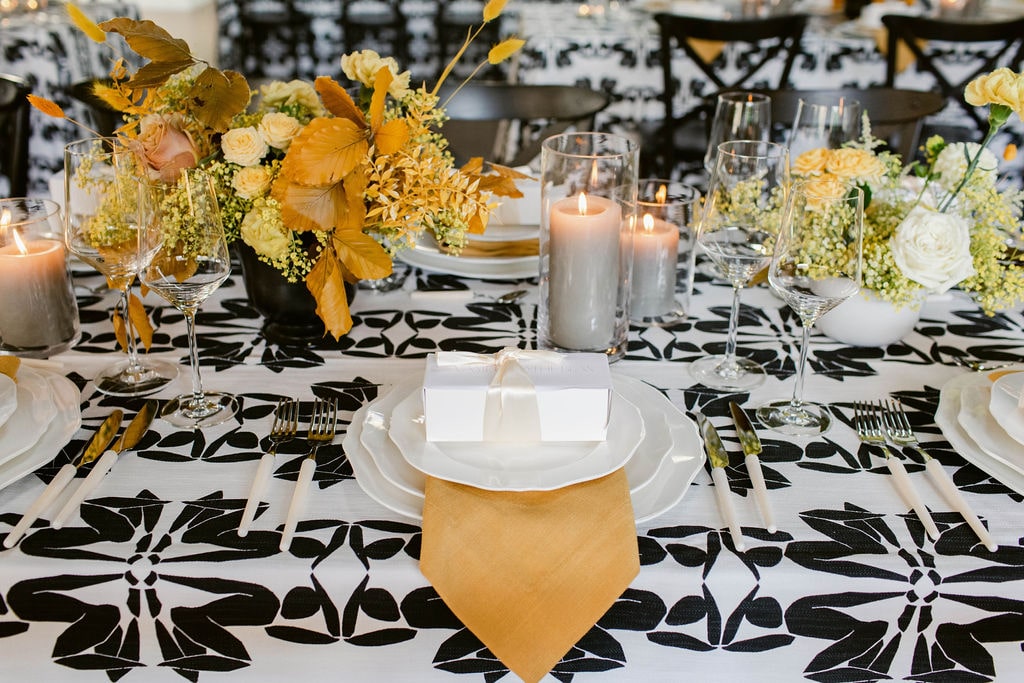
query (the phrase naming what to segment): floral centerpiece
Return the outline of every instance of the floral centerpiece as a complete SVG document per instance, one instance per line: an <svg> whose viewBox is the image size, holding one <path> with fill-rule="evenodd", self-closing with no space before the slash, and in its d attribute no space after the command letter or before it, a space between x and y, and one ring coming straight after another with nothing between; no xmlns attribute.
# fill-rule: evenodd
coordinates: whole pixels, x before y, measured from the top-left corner
<svg viewBox="0 0 1024 683"><path fill-rule="evenodd" d="M444 80L485 25L499 17L507 0L490 0L483 9L482 20L433 86L410 87L410 72L402 72L395 61L367 50L342 57L341 66L355 93L330 77L320 76L314 81L272 82L253 94L243 75L217 69L192 55L187 44L151 22L120 18L96 24L70 2L67 8L74 23L95 41L106 42L108 33L118 33L146 64L132 73L121 58L111 70L112 85L97 85L96 93L126 117L117 134L145 158L153 176L170 181L184 168L202 167L214 177L228 241L240 239L291 282L303 281L316 300L316 312L336 339L352 328L344 283L388 276L395 251L410 246L418 233L428 230L439 242L457 253L468 233L483 233L497 196L521 196L513 182L524 175L478 158L457 169L441 131L446 115L437 95ZM498 65L517 51L524 42L512 36L490 49L487 62ZM32 103L49 115L65 116L54 103L34 97Z"/></svg>
<svg viewBox="0 0 1024 683"><path fill-rule="evenodd" d="M1024 299L1024 267L1009 258L1010 242L1021 237L1020 217L1024 191L998 188L997 159L987 146L1012 113L1024 116L1024 76L1004 68L975 79L967 87L967 99L973 106L990 106L988 133L982 143L948 143L938 135L925 141L925 162L904 165L898 155L877 149L883 143L872 137L866 112L862 138L839 149L818 149L807 151L792 161L793 175L825 183L840 179L852 181L866 189L863 237L863 287L898 307L918 307L926 294L944 292L956 285L973 295L987 315L1012 306Z"/></svg>

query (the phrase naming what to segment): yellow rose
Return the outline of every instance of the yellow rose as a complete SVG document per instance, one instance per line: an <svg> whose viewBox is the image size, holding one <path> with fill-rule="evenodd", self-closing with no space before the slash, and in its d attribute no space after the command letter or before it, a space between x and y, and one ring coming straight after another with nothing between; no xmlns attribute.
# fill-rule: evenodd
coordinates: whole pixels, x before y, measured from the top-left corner
<svg viewBox="0 0 1024 683"><path fill-rule="evenodd" d="M345 76L351 80L356 81L369 88L373 88L377 72L383 67L387 67L393 76L393 80L388 90L389 95L398 100L408 94L411 75L409 71L399 73L398 63L391 57L383 58L373 50L363 50L342 56L341 61L341 66Z"/></svg>
<svg viewBox="0 0 1024 683"><path fill-rule="evenodd" d="M1012 109L1019 117L1024 118L1024 75L1017 73L1006 67L1002 67L988 74L983 75L973 80L966 86L964 95L967 102L974 106L983 106L991 104L1000 104L1005 105Z"/></svg>
<svg viewBox="0 0 1024 683"><path fill-rule="evenodd" d="M261 87L261 98L266 106L279 108L285 105L299 105L309 109L313 115L318 116L325 114L325 110L313 85L307 82L296 79L288 82L278 81L273 81Z"/></svg>
<svg viewBox="0 0 1024 683"><path fill-rule="evenodd" d="M282 260L287 256L289 248L289 234L281 222L278 214L262 200L258 200L251 211L244 218L240 226L240 233L244 242L252 247L259 254L273 260ZM277 215L277 220L270 219L272 215Z"/></svg>
<svg viewBox="0 0 1024 683"><path fill-rule="evenodd" d="M809 150L799 155L793 163L793 172L802 175L820 174L824 171L829 154L829 150L822 148Z"/></svg>
<svg viewBox="0 0 1024 683"><path fill-rule="evenodd" d="M269 188L272 180L270 169L266 167L257 165L241 167L232 179L232 186L239 196L245 199L253 199L265 195Z"/></svg>
<svg viewBox="0 0 1024 683"><path fill-rule="evenodd" d="M229 130L222 136L221 145L225 160L243 166L253 166L259 163L269 150L268 144L254 127L245 127Z"/></svg>
<svg viewBox="0 0 1024 683"><path fill-rule="evenodd" d="M841 178L863 181L879 180L886 173L886 167L872 152L863 149L849 148L832 149L826 164L827 171Z"/></svg>
<svg viewBox="0 0 1024 683"><path fill-rule="evenodd" d="M302 126L297 119L289 115L278 112L273 112L265 115L259 124L258 131L265 141L272 147L282 150L287 150L293 140L302 131Z"/></svg>

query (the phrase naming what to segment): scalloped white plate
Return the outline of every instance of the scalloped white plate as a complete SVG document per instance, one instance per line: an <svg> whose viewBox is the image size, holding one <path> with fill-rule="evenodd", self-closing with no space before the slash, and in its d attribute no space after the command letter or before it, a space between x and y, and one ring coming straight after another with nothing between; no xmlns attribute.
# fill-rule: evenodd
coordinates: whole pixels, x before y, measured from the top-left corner
<svg viewBox="0 0 1024 683"><path fill-rule="evenodd" d="M17 385L11 378L4 374L0 374L0 426L3 426L8 418L14 413L17 408Z"/></svg>
<svg viewBox="0 0 1024 683"><path fill-rule="evenodd" d="M1021 393L1024 389L1024 373L1014 372L999 377L992 385L991 396L987 405L995 421L1008 435L1019 443L1024 445L1024 411L1019 406L1018 400Z"/></svg>
<svg viewBox="0 0 1024 683"><path fill-rule="evenodd" d="M23 453L35 444L45 431L57 413L57 407L52 396L50 386L43 374L44 371L31 369L22 364L17 373L17 408L0 428L0 464L5 462Z"/></svg>

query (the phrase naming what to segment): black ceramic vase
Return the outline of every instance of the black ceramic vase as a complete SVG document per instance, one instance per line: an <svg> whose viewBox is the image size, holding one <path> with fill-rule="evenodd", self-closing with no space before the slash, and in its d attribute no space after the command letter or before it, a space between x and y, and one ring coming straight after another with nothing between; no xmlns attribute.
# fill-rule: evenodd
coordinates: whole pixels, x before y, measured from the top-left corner
<svg viewBox="0 0 1024 683"><path fill-rule="evenodd" d="M240 258L247 297L252 305L264 318L263 334L269 342L286 345L307 345L323 341L325 334L325 326L317 314L315 299L303 281L290 283L276 269L259 259L253 249L244 243L235 244ZM351 304L357 288L349 283L345 283L346 297Z"/></svg>

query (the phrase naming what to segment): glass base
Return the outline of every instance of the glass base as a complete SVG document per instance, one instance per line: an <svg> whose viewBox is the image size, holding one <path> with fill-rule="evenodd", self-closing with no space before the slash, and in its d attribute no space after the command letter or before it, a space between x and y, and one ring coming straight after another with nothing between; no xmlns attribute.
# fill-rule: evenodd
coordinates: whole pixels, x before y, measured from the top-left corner
<svg viewBox="0 0 1024 683"><path fill-rule="evenodd" d="M708 388L737 391L749 390L760 386L765 380L764 370L759 364L746 358L736 357L730 359L723 355L712 355L694 361L690 366L690 374L697 381Z"/></svg>
<svg viewBox="0 0 1024 683"><path fill-rule="evenodd" d="M646 327L662 327L672 325L681 321L687 317L686 313L682 306L677 305L677 307L662 313L636 316L631 315L630 319L630 323L634 325Z"/></svg>
<svg viewBox="0 0 1024 683"><path fill-rule="evenodd" d="M791 399L780 399L760 406L756 412L756 416L763 426L780 433L793 436L814 436L822 434L829 430L832 424L832 420L828 408L822 405L814 403L801 403L794 405Z"/></svg>
<svg viewBox="0 0 1024 683"><path fill-rule="evenodd" d="M138 397L154 393L175 379L178 373L178 366L167 362L153 359L140 359L135 369L131 368L128 360L123 360L101 371L94 379L95 386L99 392L112 396L127 397Z"/></svg>
<svg viewBox="0 0 1024 683"><path fill-rule="evenodd" d="M160 417L169 423L177 427L189 429L198 429L219 424L233 417L237 411L237 403L234 396L230 394L215 392L208 392L203 395L201 400L196 401L192 393L179 396L167 402L163 408Z"/></svg>

